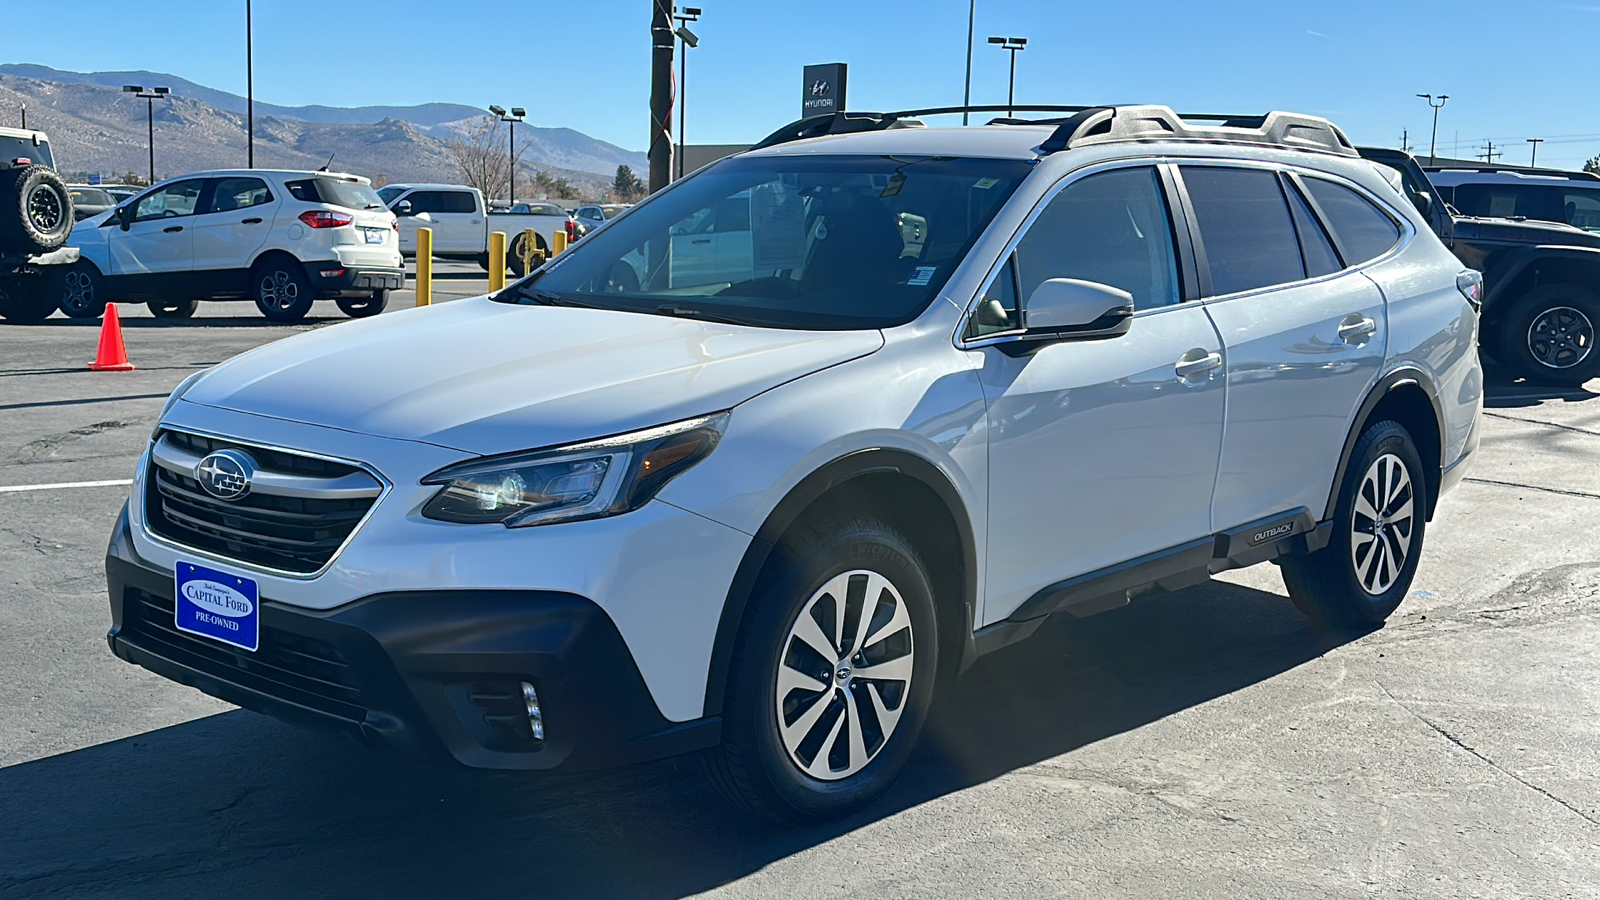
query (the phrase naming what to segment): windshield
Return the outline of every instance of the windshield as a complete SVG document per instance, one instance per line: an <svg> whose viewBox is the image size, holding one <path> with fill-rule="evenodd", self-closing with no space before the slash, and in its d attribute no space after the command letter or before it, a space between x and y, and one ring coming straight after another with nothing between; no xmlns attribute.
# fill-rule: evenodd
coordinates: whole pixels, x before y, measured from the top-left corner
<svg viewBox="0 0 1600 900"><path fill-rule="evenodd" d="M788 328L839 330L892 327L910 321L926 308L1000 207L1032 168L1025 160L843 156L737 158L704 171L592 235L549 268L495 298L507 302L560 303Z"/></svg>
<svg viewBox="0 0 1600 900"><path fill-rule="evenodd" d="M41 140L36 147L31 138L0 136L0 160L9 163L19 158L29 159L33 163L55 168L48 142Z"/></svg>
<svg viewBox="0 0 1600 900"><path fill-rule="evenodd" d="M114 205L115 201L107 192L101 189L92 187L76 187L68 189L74 205L106 206Z"/></svg>
<svg viewBox="0 0 1600 900"><path fill-rule="evenodd" d="M599 208L604 219L609 219L629 208L625 206L604 206Z"/></svg>
<svg viewBox="0 0 1600 900"><path fill-rule="evenodd" d="M400 186L387 186L375 191L385 205L391 204L395 199L405 192L407 188Z"/></svg>

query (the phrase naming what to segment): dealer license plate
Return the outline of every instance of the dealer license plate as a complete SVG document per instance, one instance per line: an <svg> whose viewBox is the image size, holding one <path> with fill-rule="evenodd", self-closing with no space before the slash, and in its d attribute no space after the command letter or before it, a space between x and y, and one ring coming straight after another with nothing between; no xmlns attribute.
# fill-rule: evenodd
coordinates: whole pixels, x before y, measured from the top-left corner
<svg viewBox="0 0 1600 900"><path fill-rule="evenodd" d="M258 649L260 607L257 583L252 579L220 571L196 564L180 561L176 567L175 625L178 629L253 652Z"/></svg>
<svg viewBox="0 0 1600 900"><path fill-rule="evenodd" d="M384 243L386 235L389 230L380 228L364 228L365 239L367 244L380 244Z"/></svg>

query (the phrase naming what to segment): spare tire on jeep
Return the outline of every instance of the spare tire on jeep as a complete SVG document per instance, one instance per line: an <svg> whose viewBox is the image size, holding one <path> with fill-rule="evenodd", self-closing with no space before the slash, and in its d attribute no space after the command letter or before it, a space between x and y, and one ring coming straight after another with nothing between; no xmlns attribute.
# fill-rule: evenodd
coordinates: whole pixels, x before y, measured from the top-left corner
<svg viewBox="0 0 1600 900"><path fill-rule="evenodd" d="M61 178L49 167L38 165L30 165L0 172L0 246L14 253L37 254L54 251L65 244L71 232L74 219L71 199Z"/></svg>

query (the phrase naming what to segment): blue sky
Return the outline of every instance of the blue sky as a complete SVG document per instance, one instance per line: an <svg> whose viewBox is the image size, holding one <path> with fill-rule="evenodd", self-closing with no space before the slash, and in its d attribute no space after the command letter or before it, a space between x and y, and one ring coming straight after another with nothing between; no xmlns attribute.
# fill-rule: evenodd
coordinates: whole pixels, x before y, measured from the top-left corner
<svg viewBox="0 0 1600 900"><path fill-rule="evenodd" d="M1162 102L1184 111L1241 112L1289 109L1329 116L1359 142L1397 145L1405 127L1425 153L1431 113L1417 92L1451 95L1440 119L1440 154L1471 155L1487 138L1506 148L1505 162L1527 162L1529 137L1545 137L1540 163L1574 166L1600 152L1600 114L1589 57L1600 23L1600 3L1524 0L1485 2L1193 0L978 0L973 102L1005 102L1007 54L983 42L988 35L1026 35L1031 45L1018 59L1018 100L1048 103ZM644 149L648 136L649 0L467 2L256 0L256 97L278 104L407 104L434 101L527 106L536 124L571 127L631 149ZM802 66L822 62L850 63L850 107L882 110L961 102L968 0L701 0L700 47L689 54L688 139L697 143L748 142L797 116ZM244 93L243 0L73 0L67 14L48 17L76 30L70 39L41 43L36 28L0 29L0 62L29 62L76 70L146 69L169 72L220 89Z"/></svg>

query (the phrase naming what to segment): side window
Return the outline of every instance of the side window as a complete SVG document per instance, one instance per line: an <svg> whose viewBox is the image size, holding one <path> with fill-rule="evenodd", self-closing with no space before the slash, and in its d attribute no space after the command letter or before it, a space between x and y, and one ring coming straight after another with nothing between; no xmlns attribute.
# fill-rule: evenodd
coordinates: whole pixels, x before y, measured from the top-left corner
<svg viewBox="0 0 1600 900"><path fill-rule="evenodd" d="M1049 203L1018 244L1015 257L1019 298L1023 304L1040 283L1052 278L1071 278L1109 285L1132 293L1137 309L1175 304L1181 300L1170 220L1157 173L1151 166L1108 171L1086 177L1062 189Z"/></svg>
<svg viewBox="0 0 1600 900"><path fill-rule="evenodd" d="M1217 296L1302 280L1305 272L1290 212L1276 173L1267 170L1225 167L1182 166L1183 179L1193 205L1211 277L1211 294Z"/></svg>
<svg viewBox="0 0 1600 900"><path fill-rule="evenodd" d="M137 221L193 215L195 212L204 182L201 178L176 183L148 194L139 200L135 207L133 220Z"/></svg>
<svg viewBox="0 0 1600 900"><path fill-rule="evenodd" d="M258 178L222 178L217 180L210 205L206 212L224 212L243 209L272 202L273 198L267 185Z"/></svg>
<svg viewBox="0 0 1600 900"><path fill-rule="evenodd" d="M440 199L439 204L442 208L436 211L451 213L472 213L476 211L477 205L471 194L463 191L449 191L445 192L438 192Z"/></svg>
<svg viewBox="0 0 1600 900"><path fill-rule="evenodd" d="M1290 188L1287 192L1295 226L1298 234L1307 277L1318 277L1338 271L1342 268L1336 253L1323 228L1297 190Z"/></svg>
<svg viewBox="0 0 1600 900"><path fill-rule="evenodd" d="M968 338L978 338L1019 328L1020 322L1016 296L1016 274L1014 257L1010 257L1005 263L979 301L972 314L967 332Z"/></svg>
<svg viewBox="0 0 1600 900"><path fill-rule="evenodd" d="M717 233L744 232L750 231L750 203L748 193L726 198L718 205L714 218L713 230Z"/></svg>
<svg viewBox="0 0 1600 900"><path fill-rule="evenodd" d="M1400 229L1389 216L1357 192L1336 183L1316 178L1305 178L1304 182L1312 197L1321 209L1338 241L1349 264L1354 265L1376 258L1394 247L1400 236Z"/></svg>
<svg viewBox="0 0 1600 900"><path fill-rule="evenodd" d="M411 203L411 215L442 212L439 191L415 191L401 198Z"/></svg>
<svg viewBox="0 0 1600 900"><path fill-rule="evenodd" d="M1600 191L1593 190L1565 191L1563 198L1564 221L1571 225L1589 231L1600 231Z"/></svg>

